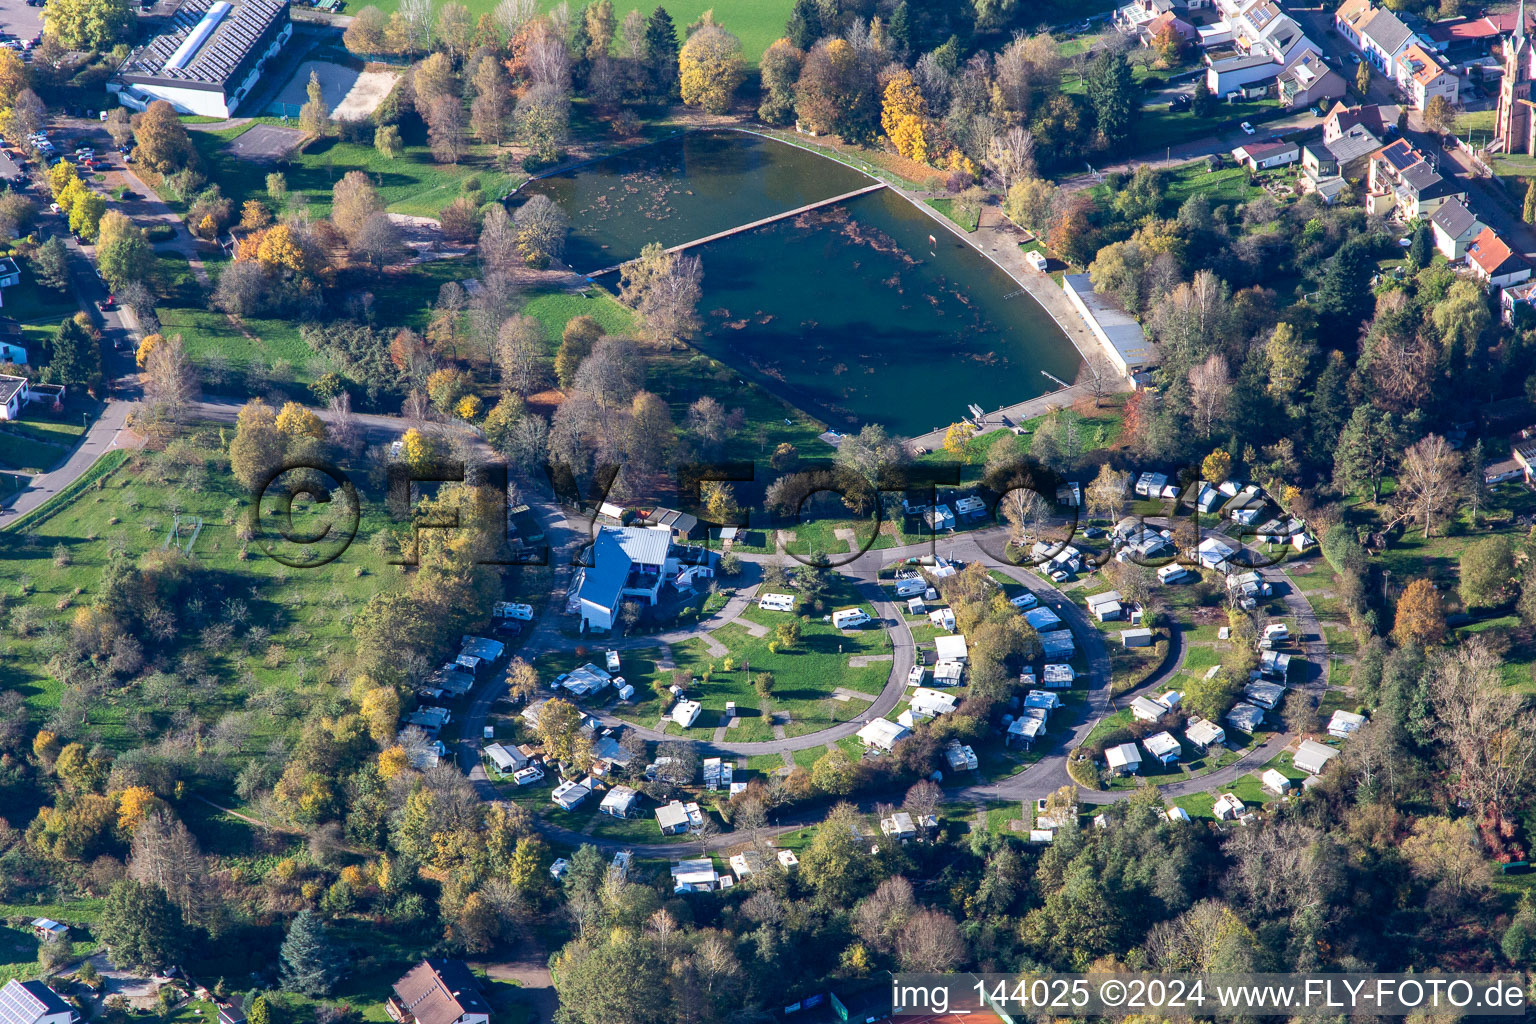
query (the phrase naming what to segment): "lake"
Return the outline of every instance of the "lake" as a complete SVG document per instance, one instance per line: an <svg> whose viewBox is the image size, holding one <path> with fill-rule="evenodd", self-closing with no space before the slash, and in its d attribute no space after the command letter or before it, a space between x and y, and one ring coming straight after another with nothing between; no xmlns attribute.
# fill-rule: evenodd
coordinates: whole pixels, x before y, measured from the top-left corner
<svg viewBox="0 0 1536 1024"><path fill-rule="evenodd" d="M961 419L972 402L990 411L1055 389L1041 371L1071 382L1082 360L1056 322L1002 270L894 191L882 190L695 247L704 269L699 349L838 430L849 431L874 421L903 436L919 435ZM674 245L864 187L871 180L845 166L788 145L738 132L688 135L529 184L560 202L574 222L566 259L573 267L593 269L633 257L648 240Z"/></svg>
<svg viewBox="0 0 1536 1024"><path fill-rule="evenodd" d="M559 204L572 221L564 259L575 270L586 273L637 257L644 244L660 242L668 248L874 184L875 180L845 165L776 141L741 132L692 132L646 147L617 154L554 176L529 181L516 195L514 204L534 194L544 194Z"/></svg>

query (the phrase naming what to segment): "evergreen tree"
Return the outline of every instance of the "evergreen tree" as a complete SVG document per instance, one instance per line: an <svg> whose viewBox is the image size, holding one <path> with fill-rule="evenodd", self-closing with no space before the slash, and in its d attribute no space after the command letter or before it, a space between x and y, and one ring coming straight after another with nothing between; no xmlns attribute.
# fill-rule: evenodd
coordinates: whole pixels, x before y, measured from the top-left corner
<svg viewBox="0 0 1536 1024"><path fill-rule="evenodd" d="M592 62L589 52L592 48L592 36L587 22L588 4L573 13L570 48L571 54L571 77L578 87L584 85L591 70Z"/></svg>
<svg viewBox="0 0 1536 1024"><path fill-rule="evenodd" d="M677 93L679 72L678 60L679 46L675 24L667 10L659 5L646 20L644 39L644 63L653 94L660 97L669 97Z"/></svg>
<svg viewBox="0 0 1536 1024"><path fill-rule="evenodd" d="M1203 78L1196 85L1192 96L1191 109L1192 116L1199 119L1208 119L1213 115L1215 106L1215 98Z"/></svg>
<svg viewBox="0 0 1536 1024"><path fill-rule="evenodd" d="M797 0L790 17L786 24L785 35L796 48L807 51L821 38L825 31L821 17L820 9L815 0Z"/></svg>
<svg viewBox="0 0 1536 1024"><path fill-rule="evenodd" d="M1523 209L1523 222L1536 224L1536 178L1527 179L1527 184Z"/></svg>
<svg viewBox="0 0 1536 1024"><path fill-rule="evenodd" d="M256 995L249 1003L246 1009L247 1024L271 1024L270 1009L267 1001L264 995Z"/></svg>
<svg viewBox="0 0 1536 1024"><path fill-rule="evenodd" d="M99 342L86 315L82 313L61 323L55 332L50 347L49 375L54 381L70 385L93 386L101 381L102 365Z"/></svg>
<svg viewBox="0 0 1536 1024"><path fill-rule="evenodd" d="M108 947L113 963L117 966L146 973L158 971L176 962L181 953L180 940L184 927L180 914L160 887L131 880L121 880L114 885L107 896L96 934Z"/></svg>
<svg viewBox="0 0 1536 1024"><path fill-rule="evenodd" d="M1373 265L1369 242L1358 236L1343 244L1333 260L1328 263L1320 285L1318 306L1323 315L1321 320L1324 325L1332 324L1336 337L1346 334L1353 337L1360 323L1369 316L1374 297L1368 285Z"/></svg>
<svg viewBox="0 0 1536 1024"><path fill-rule="evenodd" d="M1408 261L1411 268L1416 271L1428 266L1433 256L1433 247L1430 229L1426 223L1420 222L1413 234L1408 252Z"/></svg>
<svg viewBox="0 0 1536 1024"><path fill-rule="evenodd" d="M896 53L908 53L911 49L911 30L910 15L907 0L900 0L893 11L887 29L887 34Z"/></svg>
<svg viewBox="0 0 1536 1024"><path fill-rule="evenodd" d="M1105 52L1094 58L1087 69L1085 85L1086 93L1096 116L1098 130L1105 148L1111 151L1116 150L1129 140L1138 109L1137 90L1130 67L1123 54Z"/></svg>
<svg viewBox="0 0 1536 1024"><path fill-rule="evenodd" d="M1313 461L1325 467L1332 461L1332 455L1348 417L1350 407L1347 391L1349 367L1342 353L1336 351L1330 354L1323 372L1319 375L1307 418L1310 435L1309 454Z"/></svg>
<svg viewBox="0 0 1536 1024"><path fill-rule="evenodd" d="M324 996L330 992L342 974L342 964L337 952L324 932L321 922L306 909L295 917L280 951L280 982L285 990L311 996Z"/></svg>

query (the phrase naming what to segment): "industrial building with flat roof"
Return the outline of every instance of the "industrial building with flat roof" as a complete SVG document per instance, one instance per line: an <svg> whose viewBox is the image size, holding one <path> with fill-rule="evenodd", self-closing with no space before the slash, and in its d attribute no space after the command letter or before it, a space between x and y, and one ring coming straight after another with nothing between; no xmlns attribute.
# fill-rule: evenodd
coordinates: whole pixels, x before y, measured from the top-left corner
<svg viewBox="0 0 1536 1024"><path fill-rule="evenodd" d="M168 28L128 56L109 86L126 107L142 110L155 100L166 100L182 113L219 117L230 117L255 86L268 62L277 56L292 34L289 0L186 0L170 20Z"/></svg>

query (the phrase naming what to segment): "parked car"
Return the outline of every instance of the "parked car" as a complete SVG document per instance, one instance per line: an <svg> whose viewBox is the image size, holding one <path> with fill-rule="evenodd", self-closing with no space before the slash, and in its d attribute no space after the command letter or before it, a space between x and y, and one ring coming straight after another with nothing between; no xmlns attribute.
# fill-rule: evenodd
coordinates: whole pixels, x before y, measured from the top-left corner
<svg viewBox="0 0 1536 1024"><path fill-rule="evenodd" d="M1251 136L1255 134L1255 129L1249 122L1245 121L1240 124L1240 127L1244 133Z"/></svg>
<svg viewBox="0 0 1536 1024"><path fill-rule="evenodd" d="M109 295L105 298L97 301L98 307L102 312L116 310L115 296Z"/></svg>

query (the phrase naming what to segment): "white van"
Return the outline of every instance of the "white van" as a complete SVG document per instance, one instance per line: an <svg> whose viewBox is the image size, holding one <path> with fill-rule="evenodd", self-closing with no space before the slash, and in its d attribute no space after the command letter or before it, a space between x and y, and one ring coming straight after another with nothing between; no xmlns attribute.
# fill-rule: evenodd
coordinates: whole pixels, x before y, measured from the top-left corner
<svg viewBox="0 0 1536 1024"><path fill-rule="evenodd" d="M832 618L833 625L839 629L848 629L863 625L870 621L869 615L861 608L850 608L834 612Z"/></svg>

